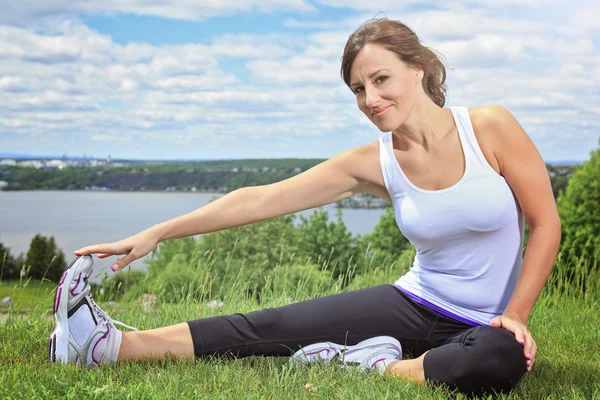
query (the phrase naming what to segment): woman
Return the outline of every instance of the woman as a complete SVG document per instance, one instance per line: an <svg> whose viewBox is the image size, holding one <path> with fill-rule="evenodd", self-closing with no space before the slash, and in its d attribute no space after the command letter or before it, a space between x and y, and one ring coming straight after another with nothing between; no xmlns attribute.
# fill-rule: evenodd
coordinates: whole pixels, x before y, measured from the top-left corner
<svg viewBox="0 0 600 400"><path fill-rule="evenodd" d="M342 60L342 77L356 97L358 107L384 134L376 141L344 152L297 176L274 184L239 189L193 212L159 224L116 243L87 246L74 253L80 256L63 276L55 300L56 329L50 337L49 356L54 361L94 364L141 359L162 359L168 354L190 358L217 355L291 355L298 364L317 360L351 362L392 376L410 377L420 382L444 383L468 393L511 390L534 363L537 347L525 324L554 264L560 239L560 223L545 165L534 145L511 113L499 106L445 108L445 69L435 54L421 45L414 32L399 22L379 18L368 22L349 37ZM120 333L106 314L92 300L86 278L91 272L91 253L103 258L113 255L126 255L111 267L115 272L148 253L161 241L230 228L331 203L365 191L393 203L399 228L418 250L412 269L395 283L254 312L202 319L148 331ZM524 217L530 228L528 247L522 258ZM401 360L402 351L414 358Z"/></svg>

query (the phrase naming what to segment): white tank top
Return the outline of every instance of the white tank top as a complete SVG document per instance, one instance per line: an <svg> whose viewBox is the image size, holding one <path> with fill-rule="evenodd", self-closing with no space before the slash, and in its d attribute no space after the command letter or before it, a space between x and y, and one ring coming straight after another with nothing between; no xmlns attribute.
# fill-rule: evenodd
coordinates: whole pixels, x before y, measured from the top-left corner
<svg viewBox="0 0 600 400"><path fill-rule="evenodd" d="M466 162L466 168L463 176L457 184L442 190L424 190L411 183L403 172L394 155L391 132L384 133L379 139L380 159L385 185L392 200L397 224L402 233L416 247L416 257L410 270L396 282L396 286L414 300L446 315L472 325L487 325L492 318L503 313L515 288L521 270L524 224L522 212L507 182L487 162L477 142L466 107L451 107Z"/></svg>

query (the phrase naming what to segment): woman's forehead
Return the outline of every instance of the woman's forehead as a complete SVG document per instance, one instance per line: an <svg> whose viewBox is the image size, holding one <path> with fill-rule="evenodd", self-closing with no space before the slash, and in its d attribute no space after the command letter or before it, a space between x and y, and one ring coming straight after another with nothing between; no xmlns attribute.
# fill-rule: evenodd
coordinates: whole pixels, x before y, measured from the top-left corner
<svg viewBox="0 0 600 400"><path fill-rule="evenodd" d="M352 65L350 73L352 82L353 78L357 78L361 75L367 75L380 69L396 69L403 66L404 64L394 52L387 50L383 45L369 43L362 48L358 53Z"/></svg>

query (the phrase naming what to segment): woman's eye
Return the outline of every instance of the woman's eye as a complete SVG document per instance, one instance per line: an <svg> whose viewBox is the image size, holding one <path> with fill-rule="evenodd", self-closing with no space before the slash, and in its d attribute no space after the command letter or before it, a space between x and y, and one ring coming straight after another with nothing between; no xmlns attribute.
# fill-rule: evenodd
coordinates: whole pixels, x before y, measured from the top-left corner
<svg viewBox="0 0 600 400"><path fill-rule="evenodd" d="M385 82L388 78L388 76L383 75L378 77L377 77L375 81L377 82L375 83L381 83Z"/></svg>
<svg viewBox="0 0 600 400"><path fill-rule="evenodd" d="M360 86L361 87L357 87L354 89L354 93L357 94L361 93L364 89L364 87Z"/></svg>

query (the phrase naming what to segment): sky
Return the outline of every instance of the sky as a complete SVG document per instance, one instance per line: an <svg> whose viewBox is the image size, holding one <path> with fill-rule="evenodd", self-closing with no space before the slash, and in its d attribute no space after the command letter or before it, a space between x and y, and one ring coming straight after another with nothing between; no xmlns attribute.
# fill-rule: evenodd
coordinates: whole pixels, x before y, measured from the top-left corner
<svg viewBox="0 0 600 400"><path fill-rule="evenodd" d="M348 0L90 0L0 0L0 153L13 153L142 159L328 158L346 149L371 142L382 135L356 107L355 97L340 78L341 55L348 36L370 17L383 16L403 22L417 33L423 44L444 55L447 70L448 106L500 104L512 112L532 139L546 161L585 160L600 143L600 7L584 0L477 0L444 2L429 0L378 1Z"/></svg>

